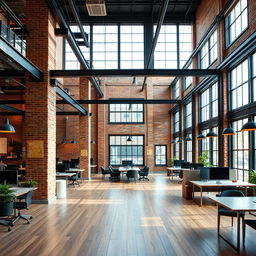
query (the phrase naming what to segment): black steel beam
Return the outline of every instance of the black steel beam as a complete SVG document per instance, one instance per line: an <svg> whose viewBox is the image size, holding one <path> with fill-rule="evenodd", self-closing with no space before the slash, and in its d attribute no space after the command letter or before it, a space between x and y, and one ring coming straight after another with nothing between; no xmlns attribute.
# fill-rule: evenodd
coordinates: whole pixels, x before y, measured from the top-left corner
<svg viewBox="0 0 256 256"><path fill-rule="evenodd" d="M69 104L76 109L83 115L86 116L87 114L87 110L85 109L75 100L60 87L58 85L56 88L56 92L59 96L63 98L66 103Z"/></svg>
<svg viewBox="0 0 256 256"><path fill-rule="evenodd" d="M156 30L152 44L152 45L149 57L147 62L146 69L152 68L151 67L151 65L153 60L155 49L158 39L161 27L163 23L164 18L168 7L169 0L165 0L162 5L161 11L159 19ZM144 80L142 86L142 90L143 92L146 83L147 77L146 75L144 78Z"/></svg>
<svg viewBox="0 0 256 256"><path fill-rule="evenodd" d="M25 104L25 100L0 100L0 104L6 105L6 104L10 105L8 104Z"/></svg>
<svg viewBox="0 0 256 256"><path fill-rule="evenodd" d="M79 46L78 45L76 40L62 11L60 6L59 5L56 0L47 0L51 10L52 10L55 15L55 17L58 21L62 28L63 27L67 30L67 34L65 37L74 53L82 66L86 69L90 69L90 67L83 54ZM95 78L96 77L91 77L90 80L98 93L99 97L103 97L104 95L101 89L99 84Z"/></svg>
<svg viewBox="0 0 256 256"><path fill-rule="evenodd" d="M1 79L10 78L21 78L25 77L25 73L24 71L12 70L1 70L0 73L0 77Z"/></svg>
<svg viewBox="0 0 256 256"><path fill-rule="evenodd" d="M50 73L51 78L64 77L96 77L100 76L104 77L127 76L143 76L162 77L166 77L181 76L179 77L188 76L202 77L205 76L218 75L219 71L215 69L131 69L121 70L123 69L117 70L101 70L97 69L99 70L51 70Z"/></svg>
<svg viewBox="0 0 256 256"><path fill-rule="evenodd" d="M166 99L132 99L128 98L126 99L118 99L100 100L77 100L77 103L82 104L179 104L180 102L180 100ZM63 100L57 100L57 104L68 104Z"/></svg>
<svg viewBox="0 0 256 256"><path fill-rule="evenodd" d="M43 72L38 68L31 62L14 48L4 39L1 36L0 38L0 52L10 59L14 62L18 64L21 68L29 72L31 76L37 80L38 81L42 81L43 79ZM5 62L6 62L7 58L6 60L2 60ZM17 75L12 76L15 77L17 77Z"/></svg>
<svg viewBox="0 0 256 256"><path fill-rule="evenodd" d="M2 90L13 90L11 91L16 90L24 90L26 89L22 86L3 86L1 87L0 88Z"/></svg>
<svg viewBox="0 0 256 256"><path fill-rule="evenodd" d="M75 6L73 2L73 0L68 0L70 8L71 8L73 15L74 16L79 28L81 32L82 37L84 41L86 47L89 47L89 43L84 31L83 26L81 22Z"/></svg>
<svg viewBox="0 0 256 256"><path fill-rule="evenodd" d="M7 105L0 104L0 108L3 109L13 112L21 114L24 114L24 111L21 110Z"/></svg>
<svg viewBox="0 0 256 256"><path fill-rule="evenodd" d="M25 115L23 113L9 112L0 112L0 116L18 116Z"/></svg>

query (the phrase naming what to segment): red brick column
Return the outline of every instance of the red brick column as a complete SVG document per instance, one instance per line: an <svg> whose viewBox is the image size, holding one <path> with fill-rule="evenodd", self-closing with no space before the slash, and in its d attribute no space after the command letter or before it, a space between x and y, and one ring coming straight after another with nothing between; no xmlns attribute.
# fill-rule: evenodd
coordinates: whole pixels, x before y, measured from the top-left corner
<svg viewBox="0 0 256 256"><path fill-rule="evenodd" d="M24 145L26 145L26 178L35 180L39 182L38 188L35 192L34 199L44 202L49 202L55 198L56 174L55 166L56 158L56 98L55 89L49 85L49 79L48 70L55 68L55 60L56 40L54 31L55 27L55 21L51 15L45 0L27 0L26 5L26 25L29 32L27 38L27 58L40 68L44 73L44 78L42 82L30 82L28 73L26 77L26 90L25 94L26 112L24 130ZM43 143L43 153L35 159L35 156L31 157L28 153L28 146L31 140L35 140L37 144Z"/></svg>
<svg viewBox="0 0 256 256"><path fill-rule="evenodd" d="M79 134L80 156L80 168L85 170L86 171L82 172L83 177L90 180L91 178L90 157L91 159L91 146L90 142L91 138L91 118L89 114L91 110L91 108L90 104L85 104L84 107L88 112L88 116L80 116L79 123ZM81 77L80 80L80 98L83 99L91 99L91 86L90 82L87 78Z"/></svg>

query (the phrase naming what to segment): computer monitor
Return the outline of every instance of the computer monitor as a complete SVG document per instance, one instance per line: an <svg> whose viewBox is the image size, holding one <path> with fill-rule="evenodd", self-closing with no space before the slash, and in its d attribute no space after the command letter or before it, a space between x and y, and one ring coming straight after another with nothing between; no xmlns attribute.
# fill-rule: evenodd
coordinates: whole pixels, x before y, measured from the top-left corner
<svg viewBox="0 0 256 256"><path fill-rule="evenodd" d="M7 184L16 185L18 184L18 171L12 170L5 169L7 170L3 171L0 171L0 183L3 184L6 182Z"/></svg>
<svg viewBox="0 0 256 256"><path fill-rule="evenodd" d="M56 171L59 172L65 172L66 171L65 164L57 164L56 167Z"/></svg>
<svg viewBox="0 0 256 256"><path fill-rule="evenodd" d="M122 160L122 166L132 166L133 164L132 160Z"/></svg>
<svg viewBox="0 0 256 256"><path fill-rule="evenodd" d="M190 166L190 168L199 169L202 167L204 167L204 164L202 163L191 163Z"/></svg>
<svg viewBox="0 0 256 256"><path fill-rule="evenodd" d="M181 163L185 162L185 160L174 160L173 164L175 165L173 166L181 166Z"/></svg>
<svg viewBox="0 0 256 256"><path fill-rule="evenodd" d="M190 162L182 162L180 166L182 167L180 168L184 168L189 169L190 167Z"/></svg>
<svg viewBox="0 0 256 256"><path fill-rule="evenodd" d="M228 180L229 178L229 167L211 167L210 170L210 179L215 180Z"/></svg>

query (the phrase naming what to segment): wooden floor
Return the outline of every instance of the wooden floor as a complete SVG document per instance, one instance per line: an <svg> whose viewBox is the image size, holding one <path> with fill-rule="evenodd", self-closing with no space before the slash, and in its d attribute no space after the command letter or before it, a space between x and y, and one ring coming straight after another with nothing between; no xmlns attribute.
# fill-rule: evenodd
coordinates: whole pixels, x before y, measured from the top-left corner
<svg viewBox="0 0 256 256"><path fill-rule="evenodd" d="M80 188L69 188L68 199L57 200L51 205L32 205L29 211L34 217L29 226L21 220L16 224L11 232L7 232L5 227L0 226L0 255L7 256L19 255L34 256L49 255L74 256L78 255L87 256L109 255L113 256L174 255L204 255L226 255L230 256L238 254L229 245L216 235L216 207L209 203L201 207L190 201L183 200L181 196L181 184L171 183L164 174L150 176L150 182L125 183L119 182L111 183L107 181L102 181L99 177L95 177L91 182L84 182ZM241 255L256 255L256 231L248 228L246 246ZM236 229L231 227L231 219L223 217L222 222L222 232L235 242L236 234Z"/></svg>

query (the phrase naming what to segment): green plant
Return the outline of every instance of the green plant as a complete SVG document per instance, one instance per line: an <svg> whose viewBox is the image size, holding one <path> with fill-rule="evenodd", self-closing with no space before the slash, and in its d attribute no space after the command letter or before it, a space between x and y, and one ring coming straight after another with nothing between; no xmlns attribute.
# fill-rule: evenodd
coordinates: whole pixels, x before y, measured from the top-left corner
<svg viewBox="0 0 256 256"><path fill-rule="evenodd" d="M13 150L12 151L15 155L20 156L22 152L22 146L21 142L15 141L12 142Z"/></svg>
<svg viewBox="0 0 256 256"><path fill-rule="evenodd" d="M174 166L174 160L177 160L177 158L175 157L171 158L170 159L171 166Z"/></svg>
<svg viewBox="0 0 256 256"><path fill-rule="evenodd" d="M250 170L249 173L249 182L255 184L256 184L256 171L252 170ZM254 191L256 191L256 188L253 188Z"/></svg>
<svg viewBox="0 0 256 256"><path fill-rule="evenodd" d="M5 203L13 202L15 198L15 195L11 189L10 185L9 185L5 183L6 184L0 184L0 202Z"/></svg>
<svg viewBox="0 0 256 256"><path fill-rule="evenodd" d="M208 151L204 151L199 157L199 162L204 164L204 166L208 167L212 166L210 162L209 156L209 152Z"/></svg>
<svg viewBox="0 0 256 256"><path fill-rule="evenodd" d="M28 180L27 182L26 180L25 186L28 187L34 187L39 183L37 181L33 180Z"/></svg>

